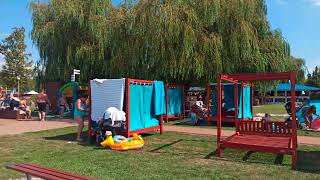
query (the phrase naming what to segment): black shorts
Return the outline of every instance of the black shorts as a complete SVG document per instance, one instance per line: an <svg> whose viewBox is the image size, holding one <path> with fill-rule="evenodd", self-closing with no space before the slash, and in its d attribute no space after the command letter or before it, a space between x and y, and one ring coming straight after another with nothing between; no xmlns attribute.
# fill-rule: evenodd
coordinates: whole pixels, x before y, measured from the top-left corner
<svg viewBox="0 0 320 180"><path fill-rule="evenodd" d="M46 103L38 103L38 111L41 112L45 112L46 110Z"/></svg>

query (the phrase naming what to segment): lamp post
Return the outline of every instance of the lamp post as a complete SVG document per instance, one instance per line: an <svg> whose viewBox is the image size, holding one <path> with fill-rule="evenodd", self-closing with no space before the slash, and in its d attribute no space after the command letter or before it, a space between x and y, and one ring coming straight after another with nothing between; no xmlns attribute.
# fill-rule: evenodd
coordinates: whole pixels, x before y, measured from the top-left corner
<svg viewBox="0 0 320 180"><path fill-rule="evenodd" d="M18 98L20 95L19 91L20 93L19 88L19 82L20 78L21 77L17 76L18 86Z"/></svg>

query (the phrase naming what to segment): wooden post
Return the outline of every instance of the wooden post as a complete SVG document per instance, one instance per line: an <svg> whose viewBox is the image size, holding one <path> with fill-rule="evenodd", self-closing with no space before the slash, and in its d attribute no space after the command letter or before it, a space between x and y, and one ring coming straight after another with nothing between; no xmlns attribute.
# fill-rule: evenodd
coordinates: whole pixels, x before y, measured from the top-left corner
<svg viewBox="0 0 320 180"><path fill-rule="evenodd" d="M220 146L221 140L221 130L222 114L222 94L221 79L221 75L219 75L217 83L217 112L218 116L217 123L217 153L218 157L221 157L222 155L222 150Z"/></svg>
<svg viewBox="0 0 320 180"><path fill-rule="evenodd" d="M206 97L207 107L207 114L208 112L207 117L207 121L210 121L210 113L211 109L210 104L210 93L211 95L210 89L211 87L209 82L207 85L207 93Z"/></svg>
<svg viewBox="0 0 320 180"><path fill-rule="evenodd" d="M297 165L297 126L296 113L296 109L295 105L296 101L295 90L296 76L295 72L291 72L290 74L291 90L291 102L292 120L292 148L294 152L292 156L292 168L295 169Z"/></svg>
<svg viewBox="0 0 320 180"><path fill-rule="evenodd" d="M285 91L285 103L289 102L287 100L287 91Z"/></svg>
<svg viewBox="0 0 320 180"><path fill-rule="evenodd" d="M126 126L127 135L128 139L130 136L130 78L127 78L126 81L126 87L125 85L126 91Z"/></svg>
<svg viewBox="0 0 320 180"><path fill-rule="evenodd" d="M89 102L89 106L88 121L88 134L87 134L89 141L92 135L92 120L91 116L92 112L92 105L91 100L92 102L91 91L91 83L89 79L88 86L89 84L88 89Z"/></svg>
<svg viewBox="0 0 320 180"><path fill-rule="evenodd" d="M242 96L241 100L242 110L241 108L242 122L244 119L244 84L245 83L241 82L241 96Z"/></svg>
<svg viewBox="0 0 320 180"><path fill-rule="evenodd" d="M254 95L254 86L252 85L248 86L250 87L250 102L251 100L250 105L250 109L252 115L253 112L253 105L254 97L253 99Z"/></svg>
<svg viewBox="0 0 320 180"><path fill-rule="evenodd" d="M168 84L166 85L165 86L165 94L166 108L166 122L167 124L169 120L168 115L168 92L169 88Z"/></svg>
<svg viewBox="0 0 320 180"><path fill-rule="evenodd" d="M164 134L163 133L163 115L160 115L160 135Z"/></svg>
<svg viewBox="0 0 320 180"><path fill-rule="evenodd" d="M235 112L235 118L236 132L239 132L239 120L238 116L239 114L238 110L239 112L239 106L238 108L239 104L239 101L238 96L239 98L238 93L238 83L234 83L234 96Z"/></svg>
<svg viewBox="0 0 320 180"><path fill-rule="evenodd" d="M185 89L184 85L181 86L182 90L182 109L183 107L182 111L183 115L182 116L184 119L185 115Z"/></svg>

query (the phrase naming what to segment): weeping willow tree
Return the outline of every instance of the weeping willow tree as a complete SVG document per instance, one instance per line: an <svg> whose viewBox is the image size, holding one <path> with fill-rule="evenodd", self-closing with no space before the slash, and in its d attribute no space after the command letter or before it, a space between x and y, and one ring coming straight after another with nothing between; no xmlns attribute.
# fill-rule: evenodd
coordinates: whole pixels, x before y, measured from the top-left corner
<svg viewBox="0 0 320 180"><path fill-rule="evenodd" d="M125 0L118 6L113 6L111 0L50 0L45 2L34 2L30 3L33 25L32 38L40 52L40 56L45 66L45 73L47 80L68 80L73 67L81 69L81 80L86 80L90 78L106 78L129 77L148 79L160 79L170 82L188 83L214 81L218 73L265 72L286 71L293 67L289 44L283 38L280 32L270 30L266 15L267 11L264 0L203 0L199 1L189 0Z"/></svg>

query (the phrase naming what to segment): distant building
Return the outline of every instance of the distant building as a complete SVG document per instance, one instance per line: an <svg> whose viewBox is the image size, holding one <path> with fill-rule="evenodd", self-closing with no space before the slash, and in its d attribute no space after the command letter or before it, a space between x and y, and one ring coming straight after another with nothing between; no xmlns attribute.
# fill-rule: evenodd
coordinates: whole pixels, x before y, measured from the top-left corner
<svg viewBox="0 0 320 180"><path fill-rule="evenodd" d="M285 103L291 101L291 95L290 88L291 84L289 83L281 83L283 84L278 84L276 88L275 89L270 91L266 96L260 97L256 97L259 99L260 103L268 104L275 103ZM310 95L315 92L319 92L320 90L320 88L311 86L307 86L299 84L296 84L296 87L295 87L297 102L303 102L310 99Z"/></svg>

